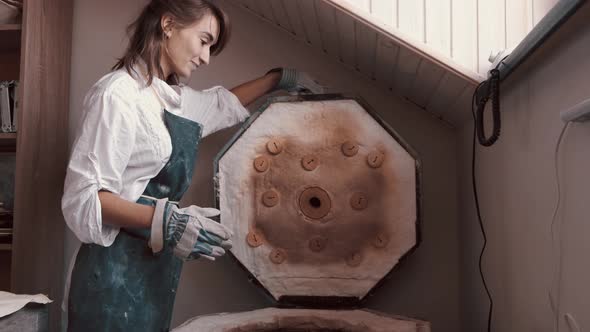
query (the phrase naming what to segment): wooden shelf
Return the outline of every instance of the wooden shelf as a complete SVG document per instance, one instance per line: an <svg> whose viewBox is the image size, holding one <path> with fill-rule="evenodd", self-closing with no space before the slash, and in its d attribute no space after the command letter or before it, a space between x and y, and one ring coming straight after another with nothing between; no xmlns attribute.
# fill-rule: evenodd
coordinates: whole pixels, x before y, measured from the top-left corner
<svg viewBox="0 0 590 332"><path fill-rule="evenodd" d="M0 31L2 31L21 30L21 24L0 24Z"/></svg>
<svg viewBox="0 0 590 332"><path fill-rule="evenodd" d="M17 133L15 132L13 133L0 133L0 140L16 140L17 136Z"/></svg>
<svg viewBox="0 0 590 332"><path fill-rule="evenodd" d="M17 133L0 133L0 152L16 152L16 147Z"/></svg>

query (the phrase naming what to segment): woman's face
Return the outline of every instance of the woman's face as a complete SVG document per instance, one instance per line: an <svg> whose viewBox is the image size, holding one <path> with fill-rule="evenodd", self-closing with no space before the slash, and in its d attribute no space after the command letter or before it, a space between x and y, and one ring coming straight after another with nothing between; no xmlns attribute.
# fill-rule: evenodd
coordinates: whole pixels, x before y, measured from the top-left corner
<svg viewBox="0 0 590 332"><path fill-rule="evenodd" d="M216 18L212 14L207 13L197 22L189 26L182 28L166 28L166 22L167 18L163 18L163 26L166 37L164 48L162 66L167 77L174 73L180 77L185 78L189 78L193 70L204 64L209 64L210 58L210 48L217 42L219 34L219 24Z"/></svg>

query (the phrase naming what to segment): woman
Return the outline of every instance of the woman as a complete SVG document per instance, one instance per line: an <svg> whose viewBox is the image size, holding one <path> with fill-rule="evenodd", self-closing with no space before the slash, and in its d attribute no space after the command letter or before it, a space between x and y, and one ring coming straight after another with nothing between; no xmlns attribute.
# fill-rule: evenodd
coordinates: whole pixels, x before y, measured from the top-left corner
<svg viewBox="0 0 590 332"><path fill-rule="evenodd" d="M84 101L85 117L74 144L65 183L62 207L67 224L83 243L77 255L71 276L68 319L69 331L168 331L177 286L183 261L203 257L214 260L231 247L231 232L211 218L219 215L219 210L194 206L179 208L177 203L190 184L199 141L201 137L244 120L249 115L243 106L274 89L301 90L314 82L292 70L273 70L259 78L241 85L229 91L220 86L200 92L178 84L179 78L188 78L194 70L222 51L229 37L229 22L225 13L212 2L205 0L152 0L129 29L131 36L129 48L110 73L103 77L91 88Z"/></svg>

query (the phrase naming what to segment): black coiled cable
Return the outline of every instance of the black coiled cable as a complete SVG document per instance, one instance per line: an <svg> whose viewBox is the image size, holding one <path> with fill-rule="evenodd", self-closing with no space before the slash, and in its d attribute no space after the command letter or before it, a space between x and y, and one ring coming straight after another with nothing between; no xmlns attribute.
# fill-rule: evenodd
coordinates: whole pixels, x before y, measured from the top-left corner
<svg viewBox="0 0 590 332"><path fill-rule="evenodd" d="M500 74L499 69L495 68L490 71L491 78L477 88L475 94L477 99L476 101L477 105L476 118L476 131L478 140L481 145L488 147L494 144L499 139L501 130L500 101ZM484 116L485 107L491 96L492 100L493 130L491 137L487 138L485 134L484 123ZM484 93L480 95L480 89L485 89Z"/></svg>

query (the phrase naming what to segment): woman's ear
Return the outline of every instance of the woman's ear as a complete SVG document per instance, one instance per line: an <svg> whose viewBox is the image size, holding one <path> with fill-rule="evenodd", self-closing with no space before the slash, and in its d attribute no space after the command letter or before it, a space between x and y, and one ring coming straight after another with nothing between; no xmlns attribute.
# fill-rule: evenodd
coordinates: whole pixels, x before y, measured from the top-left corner
<svg viewBox="0 0 590 332"><path fill-rule="evenodd" d="M161 27L165 37L170 38L171 37L174 24L174 21L171 15L167 14L164 14L161 19Z"/></svg>

